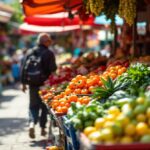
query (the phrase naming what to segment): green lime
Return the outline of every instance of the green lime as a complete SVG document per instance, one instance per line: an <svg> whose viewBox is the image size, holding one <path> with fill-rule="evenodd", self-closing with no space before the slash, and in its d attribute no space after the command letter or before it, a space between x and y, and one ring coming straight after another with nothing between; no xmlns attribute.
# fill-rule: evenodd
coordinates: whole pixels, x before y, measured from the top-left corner
<svg viewBox="0 0 150 150"><path fill-rule="evenodd" d="M134 110L133 113L136 115L143 113L145 113L146 109L146 106L144 105L137 105Z"/></svg>
<svg viewBox="0 0 150 150"><path fill-rule="evenodd" d="M90 120L88 120L84 122L84 127L93 126L94 124L94 122Z"/></svg>
<svg viewBox="0 0 150 150"><path fill-rule="evenodd" d="M114 134L114 135L118 136L122 135L123 131L123 130L122 126L118 123L117 123L112 126L112 130Z"/></svg>
<svg viewBox="0 0 150 150"><path fill-rule="evenodd" d="M140 142L145 143L149 143L150 141L150 135L145 135L141 137Z"/></svg>

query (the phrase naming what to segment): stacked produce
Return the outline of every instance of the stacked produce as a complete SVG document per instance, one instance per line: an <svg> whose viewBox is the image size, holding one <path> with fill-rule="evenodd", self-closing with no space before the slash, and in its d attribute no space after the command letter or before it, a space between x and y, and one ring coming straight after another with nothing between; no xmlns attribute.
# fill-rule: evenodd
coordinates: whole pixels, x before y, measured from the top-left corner
<svg viewBox="0 0 150 150"><path fill-rule="evenodd" d="M88 94L92 94L92 92L94 88L103 86L105 79L106 81L109 76L111 79L115 79L119 76L126 71L127 68L123 66L119 65L115 66L112 66L108 67L104 73L100 75L91 73L86 76L78 75L74 78L71 81L67 87L65 91L60 94L55 96L50 104L50 105L56 112L61 113L66 113L67 111L67 109L62 110L62 106L64 109L64 104L68 105L65 107L69 108L71 103L72 102L76 102L81 101L81 98L79 98L75 95L79 95L81 94L85 95ZM84 101L79 103L86 104L87 104L87 97L82 97L82 101ZM71 101L70 99L71 96ZM73 101L72 99L73 96ZM63 105L62 103L63 100Z"/></svg>
<svg viewBox="0 0 150 150"><path fill-rule="evenodd" d="M114 80L114 81L110 78L106 78L109 80L102 80L103 86L99 87L95 89L93 94L94 100L90 101L88 105L81 105L78 103L72 103L69 109L67 114L68 120L66 123L71 123L78 130L82 131L91 142L98 143L121 143L146 142L150 142L150 93L149 89L150 81L150 67L141 63L137 63L130 66L126 73L124 73Z"/></svg>

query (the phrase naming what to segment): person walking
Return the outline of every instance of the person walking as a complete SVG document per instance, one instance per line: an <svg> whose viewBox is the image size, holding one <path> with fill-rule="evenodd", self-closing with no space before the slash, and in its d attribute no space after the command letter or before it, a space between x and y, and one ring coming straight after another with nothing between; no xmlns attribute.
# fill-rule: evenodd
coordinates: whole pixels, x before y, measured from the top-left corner
<svg viewBox="0 0 150 150"><path fill-rule="evenodd" d="M45 126L46 128L47 116L47 108L45 104L43 103L42 102L40 97L38 93L40 86L42 86L44 82L52 72L56 71L57 68L55 60L55 57L52 51L47 48L52 44L52 40L49 34L45 33L40 33L37 39L37 46L29 50L28 51L23 61L21 69L21 81L23 86L22 87L23 92L25 92L27 89L27 85L29 85L29 95L30 99L29 108L29 134L30 138L35 138L35 131L34 127L36 123L39 121L41 129L41 135L44 136L46 135ZM41 114L39 115L40 110L41 110Z"/></svg>

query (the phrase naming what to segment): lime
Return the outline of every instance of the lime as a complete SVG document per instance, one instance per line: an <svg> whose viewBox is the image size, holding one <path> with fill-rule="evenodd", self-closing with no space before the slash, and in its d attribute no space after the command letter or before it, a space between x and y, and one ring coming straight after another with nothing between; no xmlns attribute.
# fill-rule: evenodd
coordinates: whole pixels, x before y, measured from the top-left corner
<svg viewBox="0 0 150 150"><path fill-rule="evenodd" d="M128 117L130 119L134 117L133 110L130 110L124 113L124 115Z"/></svg>
<svg viewBox="0 0 150 150"><path fill-rule="evenodd" d="M136 100L137 104L143 104L145 102L145 98L143 97L138 97Z"/></svg>
<svg viewBox="0 0 150 150"><path fill-rule="evenodd" d="M84 122L84 126L86 127L95 125L94 124L94 122L92 120L88 120Z"/></svg>
<svg viewBox="0 0 150 150"><path fill-rule="evenodd" d="M150 143L150 135L145 135L141 137L140 142L145 143Z"/></svg>
<svg viewBox="0 0 150 150"><path fill-rule="evenodd" d="M133 113L136 115L143 113L145 113L146 109L146 106L144 105L137 105L134 110Z"/></svg>
<svg viewBox="0 0 150 150"><path fill-rule="evenodd" d="M97 114L93 112L90 112L89 115L90 119L95 120L98 118Z"/></svg>
<svg viewBox="0 0 150 150"><path fill-rule="evenodd" d="M116 124L112 125L112 130L115 136L119 136L122 135L123 131L123 130L122 126L118 123L114 123Z"/></svg>

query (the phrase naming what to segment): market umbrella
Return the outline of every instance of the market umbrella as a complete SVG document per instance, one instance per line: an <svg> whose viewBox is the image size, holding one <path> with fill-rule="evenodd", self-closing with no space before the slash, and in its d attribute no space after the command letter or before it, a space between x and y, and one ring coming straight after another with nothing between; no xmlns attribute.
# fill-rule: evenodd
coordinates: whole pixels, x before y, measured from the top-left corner
<svg viewBox="0 0 150 150"><path fill-rule="evenodd" d="M26 16L31 16L39 14L50 14L59 12L63 12L72 10L76 10L81 7L82 3L83 3L82 0L22 0L23 9Z"/></svg>

